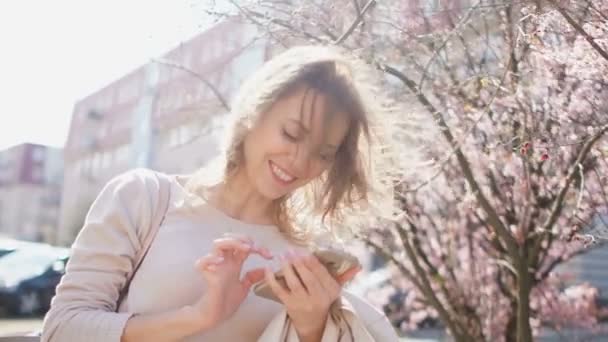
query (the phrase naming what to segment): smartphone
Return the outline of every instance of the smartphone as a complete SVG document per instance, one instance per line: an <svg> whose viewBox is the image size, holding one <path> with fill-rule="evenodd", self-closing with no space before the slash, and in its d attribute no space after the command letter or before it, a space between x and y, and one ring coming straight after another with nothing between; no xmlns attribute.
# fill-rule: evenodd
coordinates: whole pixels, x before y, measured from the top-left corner
<svg viewBox="0 0 608 342"><path fill-rule="evenodd" d="M360 264L357 258L353 255L344 251L332 249L328 249L319 249L313 252L313 253L327 269L331 275L335 277L354 267L360 267ZM271 288L265 280L263 280L255 285L253 290L256 295L268 299L279 302L279 300L275 295ZM286 287L286 281L282 271L282 270L275 272L275 277L281 286Z"/></svg>

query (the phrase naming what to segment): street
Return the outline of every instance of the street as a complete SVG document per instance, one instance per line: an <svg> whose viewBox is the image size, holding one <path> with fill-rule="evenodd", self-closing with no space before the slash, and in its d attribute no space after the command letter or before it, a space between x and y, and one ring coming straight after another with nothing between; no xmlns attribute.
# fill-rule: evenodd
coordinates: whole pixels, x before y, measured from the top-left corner
<svg viewBox="0 0 608 342"><path fill-rule="evenodd" d="M4 336L30 332L40 330L42 326L42 317L27 317L21 318L11 317L4 315L0 315L0 337Z"/></svg>

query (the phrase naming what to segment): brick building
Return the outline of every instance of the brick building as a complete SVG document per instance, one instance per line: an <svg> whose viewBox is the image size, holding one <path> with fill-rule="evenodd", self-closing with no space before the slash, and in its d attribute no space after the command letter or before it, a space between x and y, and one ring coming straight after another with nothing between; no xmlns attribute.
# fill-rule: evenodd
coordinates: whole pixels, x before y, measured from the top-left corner
<svg viewBox="0 0 608 342"><path fill-rule="evenodd" d="M148 167L170 173L184 173L193 171L202 166L212 157L217 155L219 139L222 135L227 110L218 99L216 92L228 103L244 78L265 60L267 52L265 43L256 39L257 29L232 19L219 23L192 39L179 45L158 59L149 62L76 103L73 112L69 134L65 147L65 180L59 226L59 244L70 244L80 228L89 206L103 185L112 177L133 167Z"/></svg>
<svg viewBox="0 0 608 342"><path fill-rule="evenodd" d="M33 241L54 242L59 211L61 187L63 176L63 162L61 149L40 145L27 143L14 146L0 152L0 234L20 239Z"/></svg>

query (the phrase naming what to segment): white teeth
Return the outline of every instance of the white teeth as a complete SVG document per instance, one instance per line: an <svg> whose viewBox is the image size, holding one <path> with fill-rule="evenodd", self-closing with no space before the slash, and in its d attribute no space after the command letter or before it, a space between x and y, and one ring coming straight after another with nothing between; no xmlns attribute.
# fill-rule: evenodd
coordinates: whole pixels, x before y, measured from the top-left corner
<svg viewBox="0 0 608 342"><path fill-rule="evenodd" d="M286 173L282 170L272 163L271 162L271 167L276 176L280 179L285 182L291 182L294 178Z"/></svg>

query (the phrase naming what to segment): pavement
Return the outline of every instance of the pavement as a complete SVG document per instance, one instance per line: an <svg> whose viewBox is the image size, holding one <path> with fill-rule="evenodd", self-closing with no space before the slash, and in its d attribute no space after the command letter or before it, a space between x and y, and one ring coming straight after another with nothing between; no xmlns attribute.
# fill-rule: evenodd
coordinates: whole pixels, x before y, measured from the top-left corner
<svg viewBox="0 0 608 342"><path fill-rule="evenodd" d="M31 317L21 318L1 316L0 319L0 337L7 336L35 331L39 331L42 326L42 317Z"/></svg>
<svg viewBox="0 0 608 342"><path fill-rule="evenodd" d="M35 331L39 331L42 326L42 317L8 317L4 315L0 315L0 337L7 336ZM411 338L403 337L399 342L435 342L440 341L435 339L417 338Z"/></svg>

